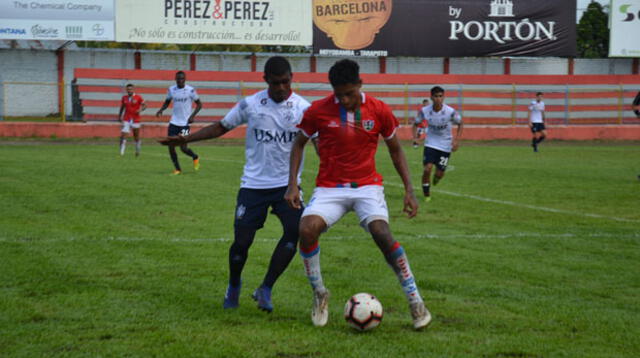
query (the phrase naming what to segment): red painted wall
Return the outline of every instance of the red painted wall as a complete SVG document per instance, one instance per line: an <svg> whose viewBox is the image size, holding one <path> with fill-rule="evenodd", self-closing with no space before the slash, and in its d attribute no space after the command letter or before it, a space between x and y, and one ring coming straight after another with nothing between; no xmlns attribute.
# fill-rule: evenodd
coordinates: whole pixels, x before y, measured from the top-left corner
<svg viewBox="0 0 640 358"><path fill-rule="evenodd" d="M0 137L81 138L117 138L120 134L120 125L116 123L93 124L79 123L49 123L27 122L0 122ZM578 125L574 126L548 126L548 140L640 140L640 125ZM531 137L528 126L465 126L463 139L468 140L525 140ZM141 129L143 138L159 138L165 136L167 131L167 124L145 124ZM223 138L245 138L245 127L240 127L226 134ZM402 126L398 132L399 139L411 140L411 126ZM195 124L193 130L200 128L205 124Z"/></svg>

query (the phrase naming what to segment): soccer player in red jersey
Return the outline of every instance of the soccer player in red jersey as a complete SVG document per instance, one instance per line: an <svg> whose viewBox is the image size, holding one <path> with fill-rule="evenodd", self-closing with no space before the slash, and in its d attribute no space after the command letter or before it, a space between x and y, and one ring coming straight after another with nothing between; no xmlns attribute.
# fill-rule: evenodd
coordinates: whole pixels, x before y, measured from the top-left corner
<svg viewBox="0 0 640 358"><path fill-rule="evenodd" d="M329 291L324 286L320 268L318 239L321 233L337 222L346 213L353 210L359 218L361 226L368 231L399 279L410 306L414 328L419 329L426 327L432 321L420 295L406 255L402 247L392 236L388 223L389 216L382 185L382 176L376 171L375 158L379 136L384 138L394 165L403 182L405 190L404 210L411 219L417 214L418 204L414 194L406 159L396 134L396 130L399 124L388 105L361 92L362 82L359 75L359 65L351 60L345 59L334 63L329 72L329 79L333 89L332 95L312 103L298 126L301 130L294 143L291 154L289 181L285 199L294 208L301 208L301 200L296 175L301 163L304 147L310 137L317 133L320 164L313 195L302 215L300 226L300 250L307 276L314 292L313 298L312 321L317 327L327 324Z"/></svg>
<svg viewBox="0 0 640 358"><path fill-rule="evenodd" d="M141 96L135 93L133 84L126 84L126 90L127 94L122 97L118 118L122 125L120 140L120 156L124 155L126 144L126 137L132 128L136 145L136 149L135 153L136 157L140 155L141 143L139 133L141 125L140 122L140 112L146 110L146 104Z"/></svg>

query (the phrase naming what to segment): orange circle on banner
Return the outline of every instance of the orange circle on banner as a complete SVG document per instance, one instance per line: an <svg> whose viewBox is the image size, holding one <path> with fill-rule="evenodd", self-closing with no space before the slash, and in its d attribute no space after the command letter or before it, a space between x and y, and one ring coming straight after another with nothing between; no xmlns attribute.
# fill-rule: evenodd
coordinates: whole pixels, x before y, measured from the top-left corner
<svg viewBox="0 0 640 358"><path fill-rule="evenodd" d="M392 7L392 0L313 0L313 20L316 26L330 37L334 43L336 47L343 49L356 50L364 48L370 45L374 40L375 36L386 23L391 15Z"/></svg>

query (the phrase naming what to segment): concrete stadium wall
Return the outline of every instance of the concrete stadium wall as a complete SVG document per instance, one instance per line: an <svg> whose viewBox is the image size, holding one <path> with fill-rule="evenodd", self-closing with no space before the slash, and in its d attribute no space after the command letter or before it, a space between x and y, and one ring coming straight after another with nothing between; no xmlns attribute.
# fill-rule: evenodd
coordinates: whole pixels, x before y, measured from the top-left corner
<svg viewBox="0 0 640 358"><path fill-rule="evenodd" d="M2 49L0 53L0 116L44 116L58 113L57 57L54 51ZM70 83L73 79L74 68L93 68L134 69L136 65L135 50L109 49L75 49L64 51L65 113L71 113ZM214 71L251 71L253 65L259 72L270 54L259 54L253 59L250 53L195 52L195 70ZM385 72L389 74L444 74L446 65L444 58L389 57L383 60ZM556 74L565 76L569 70L569 60L561 58L511 58L510 63L510 73L516 75ZM139 52L140 69L189 70L192 64L192 53L175 51L152 51L144 50ZM503 58L451 58L448 64L449 73L465 75L485 74L492 75L503 74L505 69ZM632 74L632 59L576 59L574 63L574 74ZM288 54L294 72L313 72L310 55L306 54ZM379 58L358 58L362 73L380 73L382 65ZM339 58L315 56L315 72L326 73L332 64Z"/></svg>
<svg viewBox="0 0 640 358"><path fill-rule="evenodd" d="M116 123L47 123L25 122L0 122L0 137L71 138L117 138L120 134L120 125ZM549 140L591 140L640 141L640 125L596 125L564 126L550 126L547 130ZM467 140L529 140L531 136L528 126L523 125L515 126L465 126L463 138ZM143 124L140 135L144 138L158 138L166 136L167 124ZM241 139L245 137L245 125L226 133L223 138L230 138ZM410 140L412 135L410 126L402 126L398 131L398 137L403 140ZM192 131L202 128L206 124L193 124Z"/></svg>

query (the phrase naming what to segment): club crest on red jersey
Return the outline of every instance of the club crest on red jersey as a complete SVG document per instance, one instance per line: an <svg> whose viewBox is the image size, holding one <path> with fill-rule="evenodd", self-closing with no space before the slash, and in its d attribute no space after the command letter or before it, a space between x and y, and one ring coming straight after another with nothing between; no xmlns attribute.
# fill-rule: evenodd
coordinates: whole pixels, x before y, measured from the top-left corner
<svg viewBox="0 0 640 358"><path fill-rule="evenodd" d="M362 123L363 128L368 131L370 131L374 128L375 124L375 121L373 120L363 120Z"/></svg>

